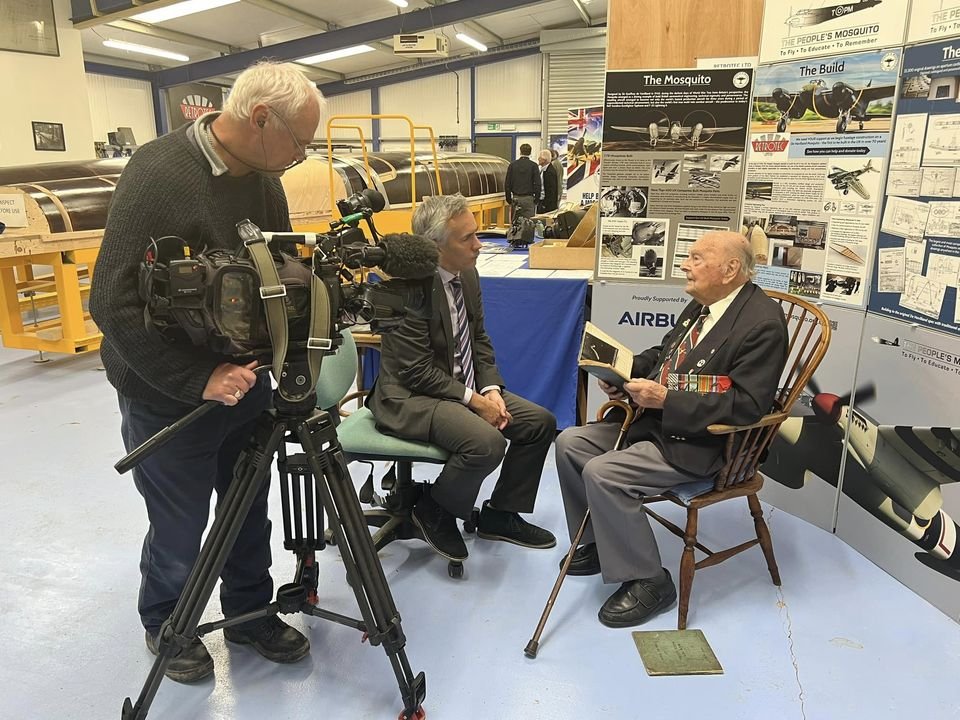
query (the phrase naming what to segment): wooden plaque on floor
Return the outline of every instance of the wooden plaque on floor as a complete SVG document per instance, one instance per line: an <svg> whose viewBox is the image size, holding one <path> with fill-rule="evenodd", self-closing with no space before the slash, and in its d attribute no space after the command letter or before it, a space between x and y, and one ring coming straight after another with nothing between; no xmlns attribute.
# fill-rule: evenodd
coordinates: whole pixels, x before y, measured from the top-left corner
<svg viewBox="0 0 960 720"><path fill-rule="evenodd" d="M723 674L722 668L701 630L674 630L670 631L634 631L632 635L648 675L659 676Z"/></svg>

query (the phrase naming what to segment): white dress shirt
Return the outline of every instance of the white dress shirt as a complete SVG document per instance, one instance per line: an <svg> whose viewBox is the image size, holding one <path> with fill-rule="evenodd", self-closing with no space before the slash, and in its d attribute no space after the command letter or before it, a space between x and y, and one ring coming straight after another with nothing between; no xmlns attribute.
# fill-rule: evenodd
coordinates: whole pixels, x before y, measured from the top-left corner
<svg viewBox="0 0 960 720"><path fill-rule="evenodd" d="M723 298L706 307L710 309L707 317L704 321L697 340L698 345L707 334L717 323L746 284L746 282Z"/></svg>

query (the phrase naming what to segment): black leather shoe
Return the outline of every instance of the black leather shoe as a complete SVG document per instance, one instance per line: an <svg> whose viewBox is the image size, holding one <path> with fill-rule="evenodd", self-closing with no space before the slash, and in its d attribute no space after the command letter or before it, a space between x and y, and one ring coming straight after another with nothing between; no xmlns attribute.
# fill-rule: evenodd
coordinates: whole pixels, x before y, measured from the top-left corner
<svg viewBox="0 0 960 720"><path fill-rule="evenodd" d="M662 574L657 577L634 580L622 584L620 588L603 603L598 616L601 623L609 627L620 628L629 627L641 624L654 615L670 607L677 598L676 589L669 572L664 568Z"/></svg>
<svg viewBox="0 0 960 720"><path fill-rule="evenodd" d="M456 517L433 500L428 493L424 493L414 507L411 516L414 523L421 532L426 542L439 554L450 560L458 562L465 560L468 555L467 549L462 536L456 522Z"/></svg>
<svg viewBox="0 0 960 720"><path fill-rule="evenodd" d="M279 663L291 663L299 661L309 653L310 647L309 640L301 633L274 615L235 626L225 627L223 633L226 640L239 644L249 644L266 659Z"/></svg>
<svg viewBox="0 0 960 720"><path fill-rule="evenodd" d="M486 500L481 509L477 529L477 534L480 538L510 542L524 547L540 549L553 548L556 544L556 539L553 534L522 519L518 513L509 511L504 511L492 508Z"/></svg>
<svg viewBox="0 0 960 720"><path fill-rule="evenodd" d="M566 575L571 576L589 576L598 574L602 571L595 543L588 543L577 548L574 554L570 565L567 570ZM566 558L564 557L560 562L561 569Z"/></svg>
<svg viewBox="0 0 960 720"><path fill-rule="evenodd" d="M184 649L169 661L164 674L172 680L183 683L189 683L196 682L213 674L214 670L214 661L199 638L195 638L191 645ZM159 655L157 637L148 630L145 634L146 647L155 656Z"/></svg>

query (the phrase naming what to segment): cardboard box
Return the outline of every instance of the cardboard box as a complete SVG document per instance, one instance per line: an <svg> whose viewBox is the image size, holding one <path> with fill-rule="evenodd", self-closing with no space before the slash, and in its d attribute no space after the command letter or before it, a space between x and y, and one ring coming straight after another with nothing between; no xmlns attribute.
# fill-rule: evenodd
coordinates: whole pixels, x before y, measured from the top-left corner
<svg viewBox="0 0 960 720"><path fill-rule="evenodd" d="M595 248L591 246L569 247L567 240L545 240L529 246L529 267L535 269L593 269L595 261Z"/></svg>

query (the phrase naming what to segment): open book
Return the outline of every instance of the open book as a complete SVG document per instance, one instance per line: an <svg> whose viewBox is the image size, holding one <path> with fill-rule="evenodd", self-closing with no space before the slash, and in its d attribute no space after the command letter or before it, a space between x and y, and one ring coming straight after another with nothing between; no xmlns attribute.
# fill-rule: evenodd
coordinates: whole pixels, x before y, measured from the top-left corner
<svg viewBox="0 0 960 720"><path fill-rule="evenodd" d="M579 361L579 367L607 383L620 388L630 379L634 356L632 351L588 321L585 326L581 347Z"/></svg>

